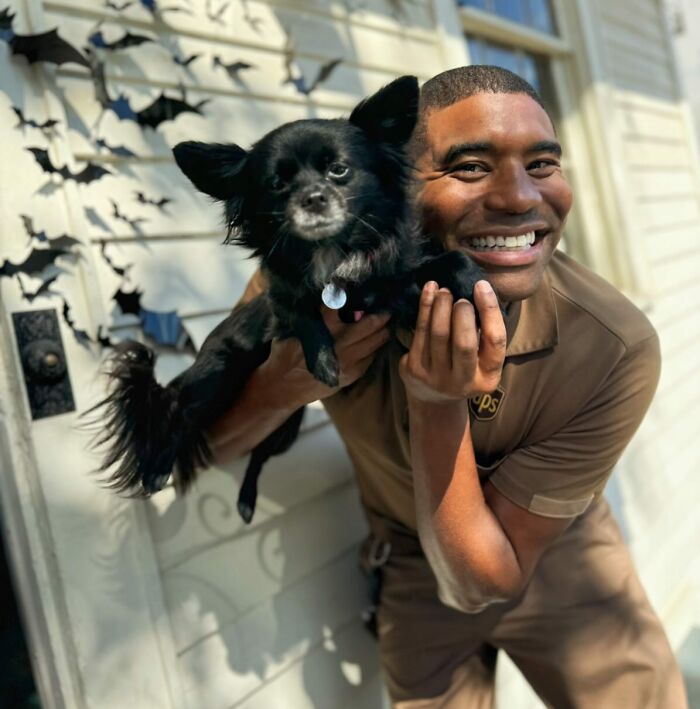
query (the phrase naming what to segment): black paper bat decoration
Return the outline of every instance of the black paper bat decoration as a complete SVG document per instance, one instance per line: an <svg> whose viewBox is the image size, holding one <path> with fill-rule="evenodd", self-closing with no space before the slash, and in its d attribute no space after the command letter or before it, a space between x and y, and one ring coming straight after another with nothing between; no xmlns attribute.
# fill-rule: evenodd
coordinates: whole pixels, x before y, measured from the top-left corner
<svg viewBox="0 0 700 709"><path fill-rule="evenodd" d="M228 7L230 3L229 2L225 2L215 11L212 10L212 4L211 0L206 0L206 12L207 16L210 21L215 22L219 24L224 24L223 15L225 11Z"/></svg>
<svg viewBox="0 0 700 709"><path fill-rule="evenodd" d="M156 41L151 37L132 33L128 31L120 38L112 42L107 42L104 37L102 31L98 30L91 35L88 40L93 46L101 49L112 50L119 50L133 46L137 46L147 42L151 42Z"/></svg>
<svg viewBox="0 0 700 709"><path fill-rule="evenodd" d="M32 218L27 215L19 215L22 221L29 238L29 244L34 238L41 243L48 243L53 248L64 249L69 250L76 246L82 246L82 242L75 238L64 234L58 237L49 238L44 230L38 232L34 230L33 222Z"/></svg>
<svg viewBox="0 0 700 709"><path fill-rule="evenodd" d="M130 226L135 232L140 233L140 223L148 221L146 218L130 218L123 214L114 200L110 199L113 209L112 216L116 219L124 222Z"/></svg>
<svg viewBox="0 0 700 709"><path fill-rule="evenodd" d="M36 291L29 292L25 289L19 274L17 274L16 278L19 283L22 296L27 302L32 303L37 297L50 294L53 295L58 295L55 291L51 291L50 287L57 279L59 275L55 275L42 282Z"/></svg>
<svg viewBox="0 0 700 709"><path fill-rule="evenodd" d="M166 197L156 200L147 197L144 193L140 191L135 191L135 195L138 202L145 205L151 205L157 207L160 211L165 212L164 207L172 201L172 199Z"/></svg>
<svg viewBox="0 0 700 709"><path fill-rule="evenodd" d="M121 12L129 7L134 4L134 0L128 0L120 4L116 3L111 0L106 0L105 5L108 9L111 9L117 12Z"/></svg>
<svg viewBox="0 0 700 709"><path fill-rule="evenodd" d="M113 174L108 170L94 163L88 162L86 166L78 172L74 173L66 166L59 168L52 163L47 150L35 147L25 148L32 153L39 164L46 173L52 174L57 173L65 180L72 179L79 183L90 183L99 179L104 176Z"/></svg>
<svg viewBox="0 0 700 709"><path fill-rule="evenodd" d="M66 300L63 298L63 306L62 313L64 321L72 331L76 340L81 346L85 346L92 341L92 340L86 331L78 328L72 315L71 309Z"/></svg>
<svg viewBox="0 0 700 709"><path fill-rule="evenodd" d="M239 60L228 64L223 63L218 55L213 56L213 65L214 67L218 66L223 68L228 74L231 79L237 83L241 83L240 72L246 70L256 68L256 66L244 61Z"/></svg>
<svg viewBox="0 0 700 709"><path fill-rule="evenodd" d="M124 292L121 288L113 295L113 298L117 303L120 309L123 314L131 314L139 316L141 311L140 299L144 292L137 289L129 293Z"/></svg>
<svg viewBox="0 0 700 709"><path fill-rule="evenodd" d="M106 242L102 239L101 244L100 251L103 258L108 265L115 274L121 277L124 277L133 264L129 264L124 267L116 266L106 252Z"/></svg>
<svg viewBox="0 0 700 709"><path fill-rule="evenodd" d="M0 11L0 39L8 43L13 55L23 55L30 64L38 62L47 62L59 65L66 63L75 63L87 67L88 63L84 56L72 45L59 36L56 28L44 33L32 35L17 35L13 28L14 15L7 7Z"/></svg>
<svg viewBox="0 0 700 709"><path fill-rule="evenodd" d="M89 67L94 89L96 99L104 110L111 110L117 115L120 120L137 120L136 114L131 107L128 98L121 93L115 100L110 94L107 85L105 75L105 63L100 60L93 48L89 47L85 47L85 53L89 63Z"/></svg>
<svg viewBox="0 0 700 709"><path fill-rule="evenodd" d="M294 65L296 58L296 51L295 42L289 33L284 51L284 61L286 76L282 84L290 83L294 85L298 92L308 96L312 92L323 82L329 78L335 69L343 60L339 58L331 60L321 65L315 78L309 83L304 75L300 73L299 76L294 76Z"/></svg>
<svg viewBox="0 0 700 709"><path fill-rule="evenodd" d="M56 119L48 119L42 123L39 123L35 120L26 118L21 109L12 105L12 109L15 113L19 121L19 123L14 127L23 129L27 126L41 130L46 135L52 134L54 127L60 123L60 121Z"/></svg>
<svg viewBox="0 0 700 709"><path fill-rule="evenodd" d="M201 108L211 99L204 99L195 104L191 104L186 101L184 95L182 99L168 97L162 91L159 96L147 107L136 113L136 120L140 125L149 126L155 130L161 123L169 120L173 120L182 113L187 112L192 112L202 115Z"/></svg>
<svg viewBox="0 0 700 709"><path fill-rule="evenodd" d="M124 158L136 157L136 154L132 151L124 146L112 146L107 143L104 139L96 139L96 146L99 148L103 148L107 150L112 154L119 157L126 157Z"/></svg>
<svg viewBox="0 0 700 709"><path fill-rule="evenodd" d="M55 264L57 258L72 253L67 249L61 248L38 249L34 248L24 261L18 264L14 264L8 260L5 260L0 268L0 277L8 277L13 276L18 273L23 273L30 276L39 275L49 266Z"/></svg>
<svg viewBox="0 0 700 709"><path fill-rule="evenodd" d="M190 64L202 55L198 53L196 53L183 58L175 54L172 54L172 57L175 63L185 68L189 67L189 63Z"/></svg>

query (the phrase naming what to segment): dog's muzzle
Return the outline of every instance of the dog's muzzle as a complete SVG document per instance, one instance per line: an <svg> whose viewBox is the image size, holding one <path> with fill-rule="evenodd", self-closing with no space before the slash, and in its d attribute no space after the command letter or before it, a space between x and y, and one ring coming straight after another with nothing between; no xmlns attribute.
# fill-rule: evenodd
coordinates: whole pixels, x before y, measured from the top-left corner
<svg viewBox="0 0 700 709"><path fill-rule="evenodd" d="M329 185L317 184L305 187L292 197L288 205L289 220L298 236L304 239L313 241L335 235L345 226L347 219L347 211L344 198L340 193Z"/></svg>

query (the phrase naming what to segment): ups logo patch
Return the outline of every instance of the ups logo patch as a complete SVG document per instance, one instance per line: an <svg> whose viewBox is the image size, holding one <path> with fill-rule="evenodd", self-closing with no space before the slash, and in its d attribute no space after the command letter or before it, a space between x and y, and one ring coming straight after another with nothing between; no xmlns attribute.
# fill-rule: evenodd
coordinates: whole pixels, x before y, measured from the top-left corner
<svg viewBox="0 0 700 709"><path fill-rule="evenodd" d="M469 407L471 412L475 419L482 421L492 420L496 416L505 397L505 391L498 387L495 391L489 394L479 394L469 399Z"/></svg>

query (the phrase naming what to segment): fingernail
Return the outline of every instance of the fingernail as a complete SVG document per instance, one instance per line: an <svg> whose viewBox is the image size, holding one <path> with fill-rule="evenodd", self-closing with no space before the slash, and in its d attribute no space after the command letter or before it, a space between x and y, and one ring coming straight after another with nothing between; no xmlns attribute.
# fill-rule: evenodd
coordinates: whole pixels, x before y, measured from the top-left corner
<svg viewBox="0 0 700 709"><path fill-rule="evenodd" d="M489 282L484 280L480 280L476 285L482 293L487 294L493 292L493 290Z"/></svg>
<svg viewBox="0 0 700 709"><path fill-rule="evenodd" d="M428 281L424 286L424 290L426 290L429 292L433 292L437 290L438 286L438 284L434 281Z"/></svg>

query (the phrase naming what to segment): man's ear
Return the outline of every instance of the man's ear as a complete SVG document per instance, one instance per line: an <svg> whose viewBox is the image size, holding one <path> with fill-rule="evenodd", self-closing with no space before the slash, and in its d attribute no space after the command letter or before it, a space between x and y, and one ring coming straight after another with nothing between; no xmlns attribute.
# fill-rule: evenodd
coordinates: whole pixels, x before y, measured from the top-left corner
<svg viewBox="0 0 700 709"><path fill-rule="evenodd" d="M356 106L349 118L350 123L360 128L374 140L400 145L408 141L417 123L419 90L417 77L406 75L395 80Z"/></svg>
<svg viewBox="0 0 700 709"><path fill-rule="evenodd" d="M226 200L232 198L240 191L239 177L249 153L235 144L210 144L192 141L178 143L173 149L176 162L182 171L199 190L219 200Z"/></svg>

